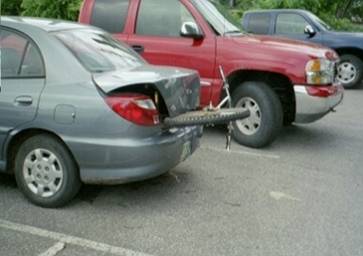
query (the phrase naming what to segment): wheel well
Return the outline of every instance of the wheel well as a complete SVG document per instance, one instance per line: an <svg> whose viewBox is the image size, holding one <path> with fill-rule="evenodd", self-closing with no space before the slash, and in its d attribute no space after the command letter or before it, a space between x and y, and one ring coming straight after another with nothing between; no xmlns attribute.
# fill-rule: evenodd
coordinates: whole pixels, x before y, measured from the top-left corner
<svg viewBox="0 0 363 256"><path fill-rule="evenodd" d="M340 56L345 55L343 54L348 54L353 55L359 57L363 62L363 50L356 48L338 48L334 50L336 50L336 51L339 55Z"/></svg>
<svg viewBox="0 0 363 256"><path fill-rule="evenodd" d="M12 173L14 170L14 168L16 153L23 142L32 137L38 135L48 135L54 138L60 142L66 149L78 167L78 164L69 148L67 146L64 142L59 136L52 132L46 130L40 129L28 129L23 131L22 131L17 134L12 138L11 139L9 143L6 157L7 163L7 168L6 168L9 173Z"/></svg>
<svg viewBox="0 0 363 256"><path fill-rule="evenodd" d="M295 100L295 96L292 83L289 78L283 75L277 73L260 71L242 70L231 73L228 77L228 81L230 85L231 95L235 89L243 83L249 81L255 81L264 82L273 89L278 96L282 105L284 114L284 124L288 124L292 123L295 119L296 104Z"/></svg>

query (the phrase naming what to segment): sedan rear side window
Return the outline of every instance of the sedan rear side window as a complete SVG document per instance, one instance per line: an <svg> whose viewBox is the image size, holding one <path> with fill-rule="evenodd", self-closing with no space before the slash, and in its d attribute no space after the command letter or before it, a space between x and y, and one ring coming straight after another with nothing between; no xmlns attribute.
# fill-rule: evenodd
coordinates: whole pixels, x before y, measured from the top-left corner
<svg viewBox="0 0 363 256"><path fill-rule="evenodd" d="M63 31L55 33L56 37L70 50L86 69L92 72L104 72L119 69L131 69L145 64L145 61L136 53L124 44L112 38L112 36L101 31L92 30L88 30L75 30Z"/></svg>
<svg viewBox="0 0 363 256"><path fill-rule="evenodd" d="M270 14L266 13L257 13L252 15L251 14L248 25L248 31L246 32L250 32L256 34L268 34L270 26Z"/></svg>
<svg viewBox="0 0 363 256"><path fill-rule="evenodd" d="M103 29L111 33L122 33L124 29L127 15L128 12L129 0L95 0L91 18L90 23L92 25Z"/></svg>
<svg viewBox="0 0 363 256"><path fill-rule="evenodd" d="M35 78L44 77L45 73L42 58L38 50L33 43L16 33L6 30L1 29L0 38L1 60L1 78Z"/></svg>

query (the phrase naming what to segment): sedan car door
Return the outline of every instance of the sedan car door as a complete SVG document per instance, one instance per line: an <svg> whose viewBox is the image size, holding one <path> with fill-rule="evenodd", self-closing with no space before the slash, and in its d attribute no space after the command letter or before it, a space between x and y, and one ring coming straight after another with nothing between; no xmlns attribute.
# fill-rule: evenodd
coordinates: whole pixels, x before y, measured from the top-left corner
<svg viewBox="0 0 363 256"><path fill-rule="evenodd" d="M38 49L34 42L24 34L2 27L1 28L0 38L1 60L1 75L0 108L0 163L4 154L3 149L4 143L10 131L18 126L34 119L36 115L39 98L45 82L45 73L42 58Z"/></svg>

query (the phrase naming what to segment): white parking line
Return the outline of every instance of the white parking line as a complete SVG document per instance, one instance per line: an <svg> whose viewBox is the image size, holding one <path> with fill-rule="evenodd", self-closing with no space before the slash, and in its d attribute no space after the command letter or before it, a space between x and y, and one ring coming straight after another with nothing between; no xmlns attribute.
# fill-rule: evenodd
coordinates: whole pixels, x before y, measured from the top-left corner
<svg viewBox="0 0 363 256"><path fill-rule="evenodd" d="M90 240L64 234L26 225L16 223L5 220L0 219L0 228L2 228L15 231L33 235L54 240L67 244L70 244L98 251L112 254L122 256L151 256L151 255L140 252L135 251L120 247L113 246L103 243L101 243Z"/></svg>
<svg viewBox="0 0 363 256"><path fill-rule="evenodd" d="M295 201L301 201L300 199L284 193L283 192L275 191L270 191L270 193L269 193L272 198L278 201L282 199L285 199Z"/></svg>
<svg viewBox="0 0 363 256"><path fill-rule="evenodd" d="M199 148L203 150L205 150L216 151L214 152L229 154L239 154L246 155L250 156L267 158L274 159L280 159L280 156L278 155L270 154L266 154L254 152L247 151L233 150L227 151L226 149L222 148L218 148L206 146L203 146Z"/></svg>
<svg viewBox="0 0 363 256"><path fill-rule="evenodd" d="M58 242L55 244L47 250L44 252L38 255L41 256L55 256L61 251L64 249L65 249L65 243L61 242Z"/></svg>

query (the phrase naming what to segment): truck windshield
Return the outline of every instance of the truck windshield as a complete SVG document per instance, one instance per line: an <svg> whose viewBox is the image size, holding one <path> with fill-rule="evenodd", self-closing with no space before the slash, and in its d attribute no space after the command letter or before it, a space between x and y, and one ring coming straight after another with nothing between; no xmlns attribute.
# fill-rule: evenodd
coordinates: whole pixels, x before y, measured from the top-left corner
<svg viewBox="0 0 363 256"><path fill-rule="evenodd" d="M243 34L242 32L242 28L238 21L232 16L224 6L217 1L213 0L192 0L193 4L204 17L209 24L215 32L219 35L239 35Z"/></svg>
<svg viewBox="0 0 363 256"><path fill-rule="evenodd" d="M321 28L321 29L326 30L331 30L332 28L326 23L325 22L315 15L311 13L310 12L310 17L314 22L319 24Z"/></svg>
<svg viewBox="0 0 363 256"><path fill-rule="evenodd" d="M102 31L81 29L83 30L71 30L56 32L55 35L75 56L88 71L93 72L101 72L110 71L118 69L128 69L137 67L146 63L138 54L134 52L122 43L115 40L108 34Z"/></svg>

